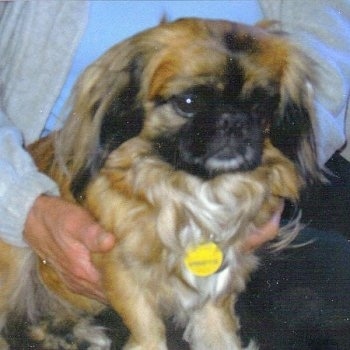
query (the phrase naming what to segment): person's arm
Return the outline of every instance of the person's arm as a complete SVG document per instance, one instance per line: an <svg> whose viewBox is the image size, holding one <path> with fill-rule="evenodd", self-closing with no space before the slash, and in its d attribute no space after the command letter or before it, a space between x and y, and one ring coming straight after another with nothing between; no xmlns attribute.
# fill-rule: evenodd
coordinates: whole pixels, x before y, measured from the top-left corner
<svg viewBox="0 0 350 350"><path fill-rule="evenodd" d="M58 195L59 193L57 186L51 179L38 171L31 157L25 150L23 146L23 139L20 131L14 127L4 114L0 110L0 210L0 237L7 243L18 246L26 246L23 236L23 232L25 221L30 209L38 196L42 194L53 195Z"/></svg>
<svg viewBox="0 0 350 350"><path fill-rule="evenodd" d="M67 286L74 291L104 301L104 297L100 282L100 277L93 265L90 258L90 252L102 252L112 248L115 240L113 235L104 231L93 219L87 211L79 206L68 202L58 197L59 191L56 184L48 177L38 171L32 159L23 146L23 139L20 131L11 124L4 114L0 112L0 238L9 244L22 247L29 245L39 256L53 266L60 275Z"/></svg>
<svg viewBox="0 0 350 350"><path fill-rule="evenodd" d="M39 172L23 145L32 142L38 138L53 104L59 93L68 72L75 49L84 30L87 18L86 2L25 2L0 3L0 49L2 56L0 67L0 131L0 238L9 244L21 247L30 246L40 256L48 261L61 275L65 283L74 291L104 299L99 283L99 275L90 262L90 251L103 251L113 246L114 238L111 234L107 235L107 241L104 241L105 233L86 211L57 197L59 193L57 186L50 178ZM77 252L79 258L73 258ZM73 227L73 233L68 227Z"/></svg>

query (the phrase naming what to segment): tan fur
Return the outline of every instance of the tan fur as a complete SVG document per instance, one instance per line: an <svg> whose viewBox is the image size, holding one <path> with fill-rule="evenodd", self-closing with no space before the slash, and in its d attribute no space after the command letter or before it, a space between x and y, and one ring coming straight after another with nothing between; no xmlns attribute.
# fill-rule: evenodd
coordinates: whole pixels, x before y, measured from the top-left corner
<svg viewBox="0 0 350 350"><path fill-rule="evenodd" d="M117 245L110 253L95 254L93 259L102 276L104 289L110 305L120 314L132 334L125 349L166 349L165 328L162 319L164 315L175 315L186 327L185 337L194 349L241 349L240 341L236 333L240 324L231 311L236 297L244 288L250 273L257 265L256 256L244 252L241 244L252 228L263 225L279 205L281 198L296 200L303 181L294 164L272 145L268 137L265 141L262 165L246 173L223 174L206 181L174 169L155 154L150 141L167 130L177 130L185 121L166 106L157 109L154 102L157 97L169 97L195 84L212 83L220 89L221 69L229 54L222 42L222 34L233 31L242 44L250 37L253 50L237 56L246 73L242 93L248 95L255 86L266 86L272 82L279 86L281 97L281 110L285 99L292 98L309 110L312 118L312 100L307 84L312 84L308 61L301 52L283 38L264 31L266 26L252 27L234 23L191 19L172 23L166 23L136 36L114 47L86 70L77 83L68 120L63 130L29 147L40 169L54 178L58 183L64 198L74 202L70 189L71 182L85 164L97 151L98 140L102 119L111 103L131 81L128 70L131 60L141 60L143 65L141 85L135 100L146 110L143 128L138 135L128 140L111 152L99 173L88 185L82 203L98 220L104 228L117 236ZM223 269L216 274L207 278L195 277L185 269L183 261L186 249L204 241L216 241L226 256ZM91 313L99 312L104 306L68 291L50 265L40 264L40 275L45 285L66 305L71 304L70 312L80 314L81 310ZM0 265L2 283L0 310L5 310L7 301L22 273L21 266L25 258L23 251L1 243ZM314 154L310 150L304 164L313 171Z"/></svg>

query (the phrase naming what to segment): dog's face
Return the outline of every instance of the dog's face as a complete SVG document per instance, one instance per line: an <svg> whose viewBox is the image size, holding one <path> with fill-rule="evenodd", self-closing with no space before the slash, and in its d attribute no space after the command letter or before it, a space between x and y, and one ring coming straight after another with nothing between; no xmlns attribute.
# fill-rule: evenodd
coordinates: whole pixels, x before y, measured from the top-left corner
<svg viewBox="0 0 350 350"><path fill-rule="evenodd" d="M222 21L209 21L197 19L185 19L170 23L166 23L138 35L111 49L86 71L78 84L71 118L63 132L64 153L75 160L70 166L76 174L71 187L77 197L82 192L86 183L103 164L109 153L128 140L137 136L148 142L154 154L177 169L207 179L222 173L252 170L260 165L267 139L294 162L306 178L317 177L317 168L312 129L312 64L298 49L289 43L285 35L268 33L265 29Z"/></svg>
<svg viewBox="0 0 350 350"><path fill-rule="evenodd" d="M261 90L260 102L256 101L256 92L248 97L241 94L244 82L242 71L237 62L228 58L226 62L222 63L222 74L218 76L202 77L191 86L169 96L160 94L157 96L155 114L159 114L159 120L165 119L163 115L169 115L175 123L173 127L165 129L152 140L156 152L164 159L178 169L206 178L228 171L249 170L254 168L260 164L262 152L265 127L267 123L269 107L267 102L272 108L274 96L269 96L269 92ZM210 55L210 49L205 55Z"/></svg>

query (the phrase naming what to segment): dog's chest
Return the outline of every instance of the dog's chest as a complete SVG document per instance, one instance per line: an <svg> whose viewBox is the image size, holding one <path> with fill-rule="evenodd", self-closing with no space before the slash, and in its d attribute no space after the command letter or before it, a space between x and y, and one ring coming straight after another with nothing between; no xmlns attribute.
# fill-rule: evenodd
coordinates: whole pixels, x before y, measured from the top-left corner
<svg viewBox="0 0 350 350"><path fill-rule="evenodd" d="M234 189L237 184L230 178L224 178L215 188L193 178L172 178L157 172L157 179L155 183L153 174L155 166L142 173L135 172L137 179L131 182L141 185L132 191L125 191L126 186L120 188L121 182L110 181L114 178L101 177L90 190L90 197L97 205L95 215L118 235L118 257L138 282L154 291L158 295L170 293L186 309L196 307L209 298L216 298L229 291L243 290L245 278L254 266L251 257L241 254L239 250L240 240L245 233L251 217L251 206L242 205L248 196L236 196ZM207 245L214 246L214 250L200 259L189 257L189 251L197 251ZM196 268L190 267L192 258L192 265L206 265L204 275L196 273ZM183 176L180 172L173 176Z"/></svg>
<svg viewBox="0 0 350 350"><path fill-rule="evenodd" d="M236 215L232 210L234 202L228 207L208 202L199 201L192 198L192 204L189 200L176 210L169 204L160 210L156 227L160 238L167 250L166 259L167 271L174 271L175 275L170 275L169 282L176 298L183 308L188 310L198 306L209 299L215 299L229 292L240 291L244 288L247 275L256 266L254 257L241 254L239 248L239 237L244 231L241 221L237 219Z"/></svg>

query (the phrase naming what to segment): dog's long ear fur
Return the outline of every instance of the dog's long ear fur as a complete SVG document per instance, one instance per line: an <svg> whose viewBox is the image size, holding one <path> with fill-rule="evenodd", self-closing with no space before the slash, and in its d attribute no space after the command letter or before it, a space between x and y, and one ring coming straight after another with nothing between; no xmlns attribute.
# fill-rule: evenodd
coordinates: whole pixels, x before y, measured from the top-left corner
<svg viewBox="0 0 350 350"><path fill-rule="evenodd" d="M274 119L270 128L270 137L273 144L292 160L293 160L299 169L306 183L324 179L318 163L314 132L313 130L315 121L314 100L313 92L316 84L314 68L315 64L296 47L290 53L283 74L281 85L281 99L278 113Z"/></svg>
<svg viewBox="0 0 350 350"><path fill-rule="evenodd" d="M113 48L87 69L77 82L72 99L72 105L66 125L58 135L56 143L56 158L60 168L68 176L70 183L70 189L74 197L78 200L82 196L86 186L91 178L99 171L110 152L125 141L139 134L143 123L143 108L138 96L140 89L140 75L142 74L143 64L142 56L134 50L134 46L127 41Z"/></svg>

